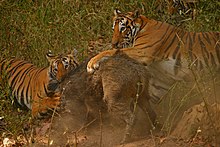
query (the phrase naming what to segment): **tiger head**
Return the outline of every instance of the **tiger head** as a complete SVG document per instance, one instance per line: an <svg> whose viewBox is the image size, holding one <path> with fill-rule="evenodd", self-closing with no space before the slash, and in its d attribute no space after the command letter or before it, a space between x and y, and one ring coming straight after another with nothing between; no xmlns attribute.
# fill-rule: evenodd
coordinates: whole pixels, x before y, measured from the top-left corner
<svg viewBox="0 0 220 147"><path fill-rule="evenodd" d="M76 59L75 55L73 51L69 53L65 54L53 55L50 50L46 55L47 58L49 62L49 74L50 80L55 80L60 83L67 74L69 72L73 69L75 69L78 65L79 64L77 60Z"/></svg>
<svg viewBox="0 0 220 147"><path fill-rule="evenodd" d="M138 16L140 16L138 11L133 12L129 12L126 14L121 13L118 9L114 10L113 24L112 28L113 30L112 43L112 47L115 48L123 48L132 47L133 45L134 38L135 38L140 29L142 22L141 18Z"/></svg>

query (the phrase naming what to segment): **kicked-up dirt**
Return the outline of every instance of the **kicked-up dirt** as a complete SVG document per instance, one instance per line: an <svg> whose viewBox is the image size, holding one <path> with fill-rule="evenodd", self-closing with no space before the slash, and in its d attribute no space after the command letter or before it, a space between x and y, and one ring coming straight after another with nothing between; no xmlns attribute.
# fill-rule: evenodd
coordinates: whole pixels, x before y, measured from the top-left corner
<svg viewBox="0 0 220 147"><path fill-rule="evenodd" d="M66 79L63 85L64 89L63 93L63 97L65 104L64 109L49 120L43 122L40 126L35 129L35 142L36 146L57 146L92 147L102 146L103 147L149 147L156 146L169 147L173 146L177 147L200 146L220 146L220 128L219 124L220 118L219 116L220 112L219 98L220 83L218 77L205 83L202 80L199 85L194 83L177 82L169 92L169 94L160 101L158 105L150 102L157 115L157 121L160 123L155 125L156 129L152 128L152 122L141 107L134 104L138 93L141 98L145 97L147 102L149 99L147 90L143 96L141 93L148 89L147 85L143 86L141 92L134 86L139 80L143 80L142 85L146 84L151 75L147 73L146 69L132 60L125 58L114 57L101 63L99 70L93 74L86 73L86 62L82 64L79 68L71 73ZM125 116L129 110L134 110L134 123L130 132L129 137L125 142L122 142L126 132L127 121ZM120 105L109 105L109 102L104 99L105 90L114 93L111 103ZM106 83L106 77L114 82ZM120 109L121 106L131 107L128 109ZM114 83L120 83L118 88ZM122 105L129 103L132 105ZM122 102L120 99L126 99ZM213 80L215 86L213 87Z"/></svg>

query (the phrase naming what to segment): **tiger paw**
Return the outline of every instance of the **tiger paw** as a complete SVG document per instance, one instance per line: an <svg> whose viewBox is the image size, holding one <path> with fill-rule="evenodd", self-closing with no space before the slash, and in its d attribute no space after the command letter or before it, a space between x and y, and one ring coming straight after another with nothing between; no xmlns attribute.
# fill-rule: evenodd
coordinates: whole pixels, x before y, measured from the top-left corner
<svg viewBox="0 0 220 147"><path fill-rule="evenodd" d="M59 109L59 108L61 105L61 97L59 96L57 97L48 98L46 104L47 105L47 109Z"/></svg>
<svg viewBox="0 0 220 147"><path fill-rule="evenodd" d="M106 57L102 57L98 55L96 56L91 59L90 60L87 65L87 71L88 73L92 73L99 68L100 64L100 62L104 61L105 60L109 58L105 56Z"/></svg>
<svg viewBox="0 0 220 147"><path fill-rule="evenodd" d="M99 68L99 63L94 56L88 63L87 66L87 71L88 73L92 73Z"/></svg>
<svg viewBox="0 0 220 147"><path fill-rule="evenodd" d="M40 101L35 101L32 105L32 116L37 118L41 118L42 115L46 115L50 112L56 110L56 111L60 109L61 103L61 97L59 95L55 95L52 97L45 97Z"/></svg>

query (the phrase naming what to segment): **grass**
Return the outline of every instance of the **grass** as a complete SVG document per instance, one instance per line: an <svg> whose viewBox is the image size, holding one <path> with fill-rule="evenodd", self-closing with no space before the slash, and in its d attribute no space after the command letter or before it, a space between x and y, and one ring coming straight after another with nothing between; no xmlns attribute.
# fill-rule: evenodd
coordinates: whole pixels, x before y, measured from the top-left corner
<svg viewBox="0 0 220 147"><path fill-rule="evenodd" d="M1 0L0 5L0 59L5 58L9 58L13 56L27 60L39 66L43 66L47 65L45 55L48 50L56 53L65 52L74 48L76 48L79 52L79 58L81 61L88 56L88 46L90 41L97 40L100 38L104 38L104 43L110 43L112 31L111 32L113 9L118 8L123 12L132 11L138 8L148 17L163 21L167 21L172 24L181 26L181 27L191 31L220 31L220 2L213 0L200 0L200 2L197 6L198 14L195 20L189 20L190 16L181 16L178 14L174 14L173 16L169 16L167 12L166 5L163 0L162 1L162 11L160 12L156 11L157 5L157 0L139 0L135 1L131 0L110 1L106 0L101 1L97 0L92 1L88 0L83 1L77 0L24 0L20 1L8 0ZM15 136L22 132L23 127L22 125L24 121L30 120L27 114L21 115L25 111L21 111L12 106L10 92L9 88L4 87L0 87L0 118L1 116L0 122L8 123L5 125L0 125L0 134Z"/></svg>

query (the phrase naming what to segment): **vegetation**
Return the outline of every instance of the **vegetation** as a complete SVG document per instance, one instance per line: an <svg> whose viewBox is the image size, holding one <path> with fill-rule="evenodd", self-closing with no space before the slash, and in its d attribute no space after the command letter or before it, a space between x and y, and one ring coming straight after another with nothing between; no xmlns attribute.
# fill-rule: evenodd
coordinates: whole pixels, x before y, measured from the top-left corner
<svg viewBox="0 0 220 147"><path fill-rule="evenodd" d="M98 40L100 38L104 39L103 43L107 43L111 42L111 32L113 10L117 8L124 12L140 9L142 13L149 17L174 24L191 31L220 31L220 2L215 0L201 0L196 6L197 13L195 20L192 20L190 15L181 15L176 13L171 16L168 14L165 1L161 0L161 9L158 11L158 0L139 0L135 1L131 0L110 1L106 0L101 1L99 0L86 0L82 1L78 0L2 0L0 3L0 59L5 58L9 58L13 56L27 60L39 66L43 66L47 65L45 55L45 53L49 50L56 53L64 52L76 48L79 52L79 58L81 61L88 56L88 46L90 41ZM11 99L12 99L9 93L9 89L0 85L0 134L6 136L8 135L15 136L22 132L23 127L22 123L29 120L29 115L20 115L24 112L12 106Z"/></svg>

